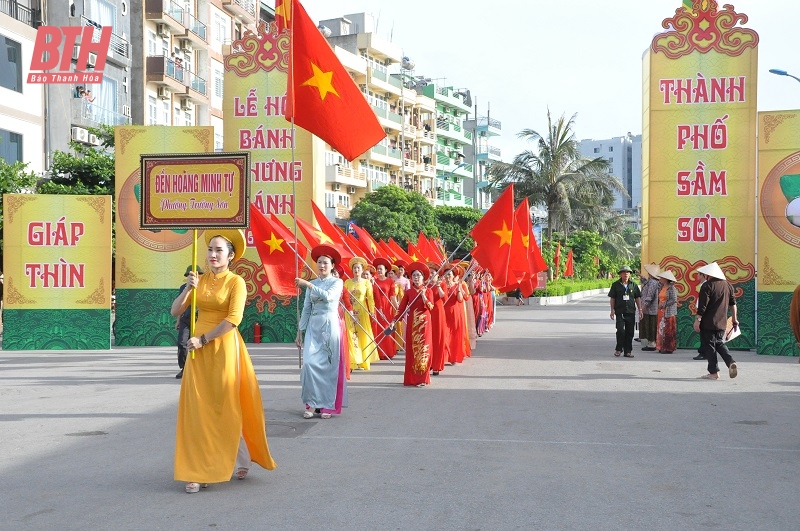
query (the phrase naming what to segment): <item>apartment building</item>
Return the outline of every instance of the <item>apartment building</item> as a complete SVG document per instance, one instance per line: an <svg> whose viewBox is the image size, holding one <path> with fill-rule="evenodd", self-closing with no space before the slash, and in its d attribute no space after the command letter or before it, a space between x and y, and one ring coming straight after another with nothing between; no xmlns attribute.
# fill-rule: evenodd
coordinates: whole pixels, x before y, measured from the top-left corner
<svg viewBox="0 0 800 531"><path fill-rule="evenodd" d="M131 123L131 100L130 96L131 76L131 54L130 33L132 17L127 0L116 1L106 0L48 0L45 5L46 24L52 26L68 26L93 27L97 43L102 27L112 27L112 36L107 55L101 83L91 84L51 84L46 87L48 162L52 159L52 151L68 151L70 140L88 145L100 145L100 140L87 129L104 125L126 125ZM89 69L93 68L98 58L91 53L88 65ZM73 65L77 62L79 49L77 44L73 51Z"/></svg>
<svg viewBox="0 0 800 531"><path fill-rule="evenodd" d="M464 178L465 194L474 198L474 207L486 211L493 203L492 194L487 191L489 169L493 163L502 160L501 149L492 144L492 138L500 136L502 131L502 125L500 121L492 117L488 115L470 119L464 122L464 128L468 131L472 131L474 135L474 142L464 146L465 160L474 166L474 178Z"/></svg>
<svg viewBox="0 0 800 531"><path fill-rule="evenodd" d="M44 85L26 83L36 35L36 29L42 22L42 12L36 0L0 0L0 157L7 163L12 164L18 161L28 163L28 170L41 174L46 168Z"/></svg>
<svg viewBox="0 0 800 531"><path fill-rule="evenodd" d="M641 221L642 191L642 169L641 152L642 136L629 133L624 136L600 140L589 139L580 141L579 148L581 155L586 158L604 157L611 165L610 173L619 179L630 197L624 197L618 193L612 208L618 211L628 214L638 225Z"/></svg>
<svg viewBox="0 0 800 531"><path fill-rule="evenodd" d="M256 25L261 20L274 20L274 8L251 0L190 0L183 2L168 0L131 0L131 8L139 22L132 29L132 42L137 43L132 52L132 77L136 80L131 87L133 124L187 126L198 125L214 127L214 149L221 150L223 146L223 50L249 30L256 31Z"/></svg>

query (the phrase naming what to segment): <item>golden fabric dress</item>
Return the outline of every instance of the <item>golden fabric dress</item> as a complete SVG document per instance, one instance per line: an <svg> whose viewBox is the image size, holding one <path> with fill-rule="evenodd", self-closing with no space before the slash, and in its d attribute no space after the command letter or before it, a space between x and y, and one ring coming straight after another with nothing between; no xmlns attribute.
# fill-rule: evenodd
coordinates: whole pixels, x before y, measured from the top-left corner
<svg viewBox="0 0 800 531"><path fill-rule="evenodd" d="M352 338L351 349L351 368L361 367L368 370L371 362L378 361L377 346L374 339L370 317L375 311L372 287L369 281L364 279L347 279L345 283L345 289L350 293L353 313L360 326L354 322L353 318L348 315L346 319L346 326L348 334Z"/></svg>
<svg viewBox="0 0 800 531"><path fill-rule="evenodd" d="M175 481L206 483L229 481L235 465L240 438L244 438L252 460L266 469L272 470L277 466L270 455L266 436L264 411L259 386L247 349L238 329L234 329L204 345L187 358L181 388L178 408L174 476ZM243 279L229 270L217 275L206 273L200 277L197 292L197 304L199 315L194 336L199 336L212 330L224 319L237 326L242 320L246 297L246 287Z"/></svg>

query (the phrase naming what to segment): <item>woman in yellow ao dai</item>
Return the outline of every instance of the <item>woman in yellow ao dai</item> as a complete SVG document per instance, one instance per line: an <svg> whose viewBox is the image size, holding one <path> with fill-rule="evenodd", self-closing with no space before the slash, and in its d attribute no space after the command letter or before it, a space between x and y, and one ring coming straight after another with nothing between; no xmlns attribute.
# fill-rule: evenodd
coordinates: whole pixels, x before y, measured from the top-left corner
<svg viewBox="0 0 800 531"><path fill-rule="evenodd" d="M234 473L238 479L245 479L252 460L270 471L276 467L270 454L266 438L264 410L258 382L245 344L237 328L242 319L246 298L246 286L243 278L229 270L230 264L243 255L246 244L242 230L206 230L208 268L201 277L192 271L187 278L188 287L173 302L171 312L173 316L181 315L190 304L192 291L196 289L199 314L194 336L189 338L187 347L191 354L187 359L181 385L177 419L174 480L186 482L185 492L196 493L204 484L228 481Z"/></svg>
<svg viewBox="0 0 800 531"><path fill-rule="evenodd" d="M350 343L351 369L359 369L369 370L371 362L378 360L377 346L374 340L371 322L371 318L374 318L375 308L371 283L367 280L362 278L362 274L367 264L366 260L360 257L354 257L349 263L353 273L353 277L345 281L344 286L351 298L352 312L347 315L345 322Z"/></svg>

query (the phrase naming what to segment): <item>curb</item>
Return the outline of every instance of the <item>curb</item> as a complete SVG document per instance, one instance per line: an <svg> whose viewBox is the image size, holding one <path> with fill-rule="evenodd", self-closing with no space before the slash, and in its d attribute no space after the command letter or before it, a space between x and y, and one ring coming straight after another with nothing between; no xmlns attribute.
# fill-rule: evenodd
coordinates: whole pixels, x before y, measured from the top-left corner
<svg viewBox="0 0 800 531"><path fill-rule="evenodd" d="M599 289L595 289L571 293L563 296L545 297L532 297L528 298L528 304L533 305L545 306L554 305L562 305L572 301L581 299L590 296L608 293L609 288L601 288Z"/></svg>

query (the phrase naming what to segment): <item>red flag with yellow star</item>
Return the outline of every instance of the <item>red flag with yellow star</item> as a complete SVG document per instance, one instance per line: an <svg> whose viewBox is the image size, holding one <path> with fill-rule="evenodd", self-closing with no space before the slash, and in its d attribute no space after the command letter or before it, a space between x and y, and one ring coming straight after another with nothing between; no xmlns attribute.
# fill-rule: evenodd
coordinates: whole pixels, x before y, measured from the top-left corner
<svg viewBox="0 0 800 531"><path fill-rule="evenodd" d="M526 253L529 266L529 275L518 283L523 296L528 297L532 294L538 283L537 274L548 269L545 261L537 244L532 225L528 200L526 197L520 204L515 212L515 220L520 230L522 244L526 249Z"/></svg>
<svg viewBox="0 0 800 531"><path fill-rule="evenodd" d="M348 246L335 241L323 231L321 229L317 229L309 223L298 217L295 217L295 220L306 241L311 248L321 244L326 244L335 248L340 254L342 263L346 265L354 256ZM344 267L344 279L350 278L349 268Z"/></svg>
<svg viewBox="0 0 800 531"><path fill-rule="evenodd" d="M508 271L512 256L512 245L514 222L514 189L512 183L471 230L470 234L476 242L476 246L471 253L478 263L491 272L494 286L505 286L517 281L513 271Z"/></svg>
<svg viewBox="0 0 800 531"><path fill-rule="evenodd" d="M290 46L287 94L286 119L307 130L324 140L351 162L386 137L385 132L365 97L336 56L332 48L309 17L298 0L283 0L282 5L285 14L285 6L290 4Z"/></svg>
<svg viewBox="0 0 800 531"><path fill-rule="evenodd" d="M276 295L291 296L298 296L298 289L293 282L299 272L304 266L303 260L307 252L306 247L301 243L295 241L290 231L282 224L278 218L271 220L267 218L251 203L250 208L250 215L251 229L254 244L261 260L269 287ZM297 249L297 254L295 254L295 245Z"/></svg>
<svg viewBox="0 0 800 531"><path fill-rule="evenodd" d="M292 4L291 0L275 0L275 22L279 33L286 29L290 29L291 25L291 12Z"/></svg>

